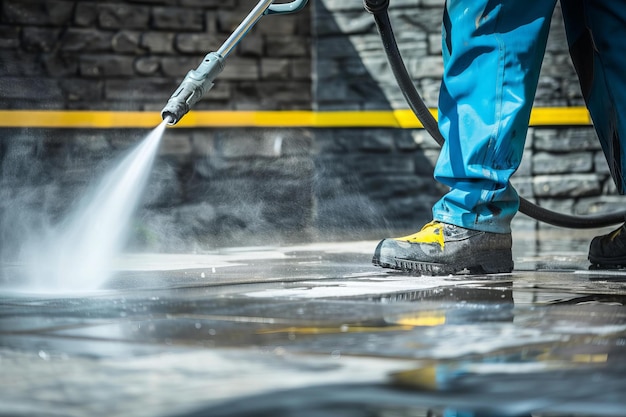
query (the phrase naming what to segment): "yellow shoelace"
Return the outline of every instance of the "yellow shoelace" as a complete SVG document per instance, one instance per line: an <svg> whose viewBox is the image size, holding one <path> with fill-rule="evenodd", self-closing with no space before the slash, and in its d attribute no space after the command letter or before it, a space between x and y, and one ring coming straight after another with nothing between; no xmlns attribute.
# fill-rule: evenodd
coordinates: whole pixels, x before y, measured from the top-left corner
<svg viewBox="0 0 626 417"><path fill-rule="evenodd" d="M405 241L411 243L438 243L443 251L444 245L445 247L443 228L443 224L436 221L432 221L423 226L423 228L418 232L404 237L394 238L394 240L401 241Z"/></svg>

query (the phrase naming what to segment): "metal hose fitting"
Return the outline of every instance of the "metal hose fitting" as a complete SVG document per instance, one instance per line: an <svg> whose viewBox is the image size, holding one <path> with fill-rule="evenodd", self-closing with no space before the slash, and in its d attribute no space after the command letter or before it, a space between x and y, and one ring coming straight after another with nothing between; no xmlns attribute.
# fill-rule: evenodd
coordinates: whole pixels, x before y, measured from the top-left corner
<svg viewBox="0 0 626 417"><path fill-rule="evenodd" d="M171 96L161 112L162 119L170 125L175 125L190 109L201 97L213 87L215 78L220 74L224 67L224 59L219 53L211 52L205 56L202 63L194 70L189 71L179 86Z"/></svg>

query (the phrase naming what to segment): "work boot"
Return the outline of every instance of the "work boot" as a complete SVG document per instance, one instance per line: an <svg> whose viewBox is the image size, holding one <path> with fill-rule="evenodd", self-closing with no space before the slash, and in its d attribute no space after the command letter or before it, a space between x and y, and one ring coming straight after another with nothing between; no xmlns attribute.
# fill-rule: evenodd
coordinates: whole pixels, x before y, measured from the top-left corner
<svg viewBox="0 0 626 417"><path fill-rule="evenodd" d="M390 268L423 275L445 275L463 272L468 273L507 273L513 270L512 250L512 239L510 233L502 234L474 230L436 221L432 221L424 226L420 232L405 237L382 240L378 245L372 260L373 264L386 268Z"/></svg>
<svg viewBox="0 0 626 417"><path fill-rule="evenodd" d="M626 223L620 227L607 235L598 236L594 237L590 244L588 259L591 263L593 269L611 269L626 268Z"/></svg>

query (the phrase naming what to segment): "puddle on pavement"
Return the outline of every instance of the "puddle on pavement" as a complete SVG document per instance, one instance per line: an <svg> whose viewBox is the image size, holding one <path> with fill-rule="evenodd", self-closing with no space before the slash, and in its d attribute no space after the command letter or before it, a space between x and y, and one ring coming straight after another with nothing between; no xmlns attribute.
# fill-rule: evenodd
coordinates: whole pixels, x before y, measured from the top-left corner
<svg viewBox="0 0 626 417"><path fill-rule="evenodd" d="M120 414L175 416L332 416L517 417L626 416L626 291L624 271L592 271L571 267L570 258L551 269L521 271L497 276L418 278L372 268L363 254L318 255L305 251L301 258L297 251L272 259L220 263L199 268L164 271L126 271L111 279L104 290L80 294L34 294L0 291L0 363L5 381L19 381L0 390L0 411L15 415L45 415L52 401L59 414L104 416L107 405L114 401ZM146 397L161 397L161 402L145 402ZM15 275L10 273L0 283L9 283Z"/></svg>
<svg viewBox="0 0 626 417"><path fill-rule="evenodd" d="M468 282L449 278L447 285L374 295L368 293L343 297L249 297L255 291L301 289L302 282L255 284L205 288L112 291L90 295L65 297L3 295L0 310L0 345L6 350L28 351L51 358L63 353L65 362L84 357L129 359L180 350L237 350L258 361L271 363L277 355L287 355L297 362L302 358L336 359L338 364L352 358L402 362L401 369L379 375L379 383L361 383L346 374L333 383L315 381L323 372L333 372L334 367L298 367L297 373L312 377L307 386L291 389L269 390L261 395L233 396L195 407L198 411L179 415L244 416L300 416L305 409L307 416L454 416L526 416L533 415L566 416L574 415L607 416L624 415L626 384L626 312L624 292L600 291L605 284L580 278L572 288L598 289L595 293L565 292L556 276L536 276L529 274ZM196 384L198 378L217 378L220 369L182 376L181 384ZM123 367L102 371L113 379L129 377ZM320 281L311 285L341 285L347 279ZM363 284L371 281L371 277L349 279ZM276 367L274 379L286 370ZM543 277L545 289L534 285ZM247 370L232 364L242 376ZM224 356L222 364L235 359ZM2 359L11 360L5 350Z"/></svg>

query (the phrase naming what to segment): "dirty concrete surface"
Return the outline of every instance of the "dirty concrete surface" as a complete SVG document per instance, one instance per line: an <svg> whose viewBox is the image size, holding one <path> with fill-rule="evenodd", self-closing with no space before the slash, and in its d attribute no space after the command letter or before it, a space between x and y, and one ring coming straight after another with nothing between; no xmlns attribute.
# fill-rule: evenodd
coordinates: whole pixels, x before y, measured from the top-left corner
<svg viewBox="0 0 626 417"><path fill-rule="evenodd" d="M228 248L200 254L127 254L120 259L115 275L100 290L78 293L65 290L42 293L27 289L20 277L20 265L2 265L0 289L0 416L327 416L626 416L626 271L589 271L585 244L595 232L551 232L541 237L535 232L515 235L515 272L508 274L485 276L416 277L374 267L369 263L376 241L321 243L284 247Z"/></svg>

